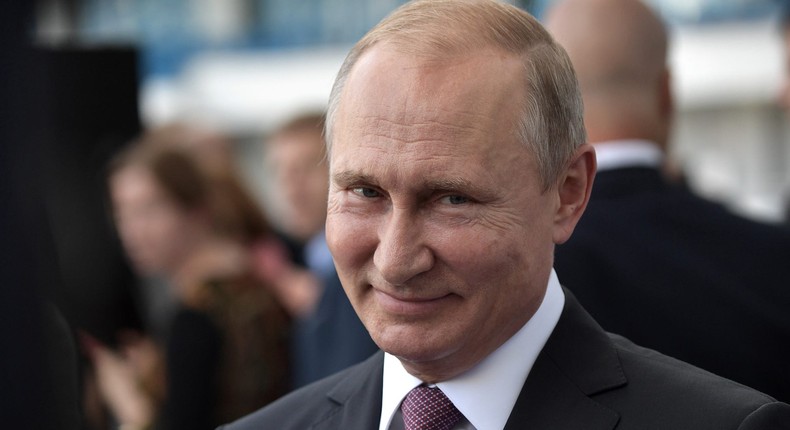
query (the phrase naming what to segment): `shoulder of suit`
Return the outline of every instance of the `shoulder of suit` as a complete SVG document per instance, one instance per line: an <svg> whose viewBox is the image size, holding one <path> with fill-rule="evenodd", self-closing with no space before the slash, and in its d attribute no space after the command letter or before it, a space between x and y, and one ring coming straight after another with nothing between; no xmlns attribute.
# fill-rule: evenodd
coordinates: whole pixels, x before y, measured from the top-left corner
<svg viewBox="0 0 790 430"><path fill-rule="evenodd" d="M327 397L327 392L333 388L351 369L348 369L291 392L283 397L251 414L240 419L224 428L228 430L250 430L264 428L309 428L312 423L323 416L332 413L332 404ZM276 427L270 427L275 423Z"/></svg>
<svg viewBox="0 0 790 430"><path fill-rule="evenodd" d="M315 422L321 421L337 412L336 404L332 401L329 395L340 383L367 371L374 364L380 354L376 354L369 359L320 380L307 385L292 392L251 414L219 429L226 430L258 430L264 428L291 429L310 429Z"/></svg>
<svg viewBox="0 0 790 430"><path fill-rule="evenodd" d="M790 419L790 406L778 402L770 396L692 365L662 354L654 350L638 346L622 336L609 334L628 380L627 388L633 398L649 399L652 409L666 408L667 413L681 413L689 417L697 417L713 422L721 419L723 423L741 422L751 415L767 407L776 409L776 413ZM779 404L778 408L768 405Z"/></svg>

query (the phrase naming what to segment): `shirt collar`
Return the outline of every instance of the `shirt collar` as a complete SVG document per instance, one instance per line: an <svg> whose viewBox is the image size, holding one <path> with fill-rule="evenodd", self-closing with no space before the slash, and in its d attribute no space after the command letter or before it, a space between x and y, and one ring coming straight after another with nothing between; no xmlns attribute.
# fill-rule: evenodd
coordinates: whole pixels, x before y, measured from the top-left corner
<svg viewBox="0 0 790 430"><path fill-rule="evenodd" d="M633 139L631 140L622 140L599 142L593 144L595 150L597 161L597 171L603 171L626 167L646 167L659 168L663 161L663 154L658 145L652 142L644 140Z"/></svg>
<svg viewBox="0 0 790 430"><path fill-rule="evenodd" d="M552 268L544 299L534 315L517 333L481 362L468 371L452 379L436 384L447 396L470 423L477 429L503 429L533 365L537 357L557 324L564 306L565 297L556 274ZM388 430L393 416L409 391L422 383L422 381L408 373L396 357L385 353L384 364L382 410L379 430ZM492 395L484 393L497 393Z"/></svg>

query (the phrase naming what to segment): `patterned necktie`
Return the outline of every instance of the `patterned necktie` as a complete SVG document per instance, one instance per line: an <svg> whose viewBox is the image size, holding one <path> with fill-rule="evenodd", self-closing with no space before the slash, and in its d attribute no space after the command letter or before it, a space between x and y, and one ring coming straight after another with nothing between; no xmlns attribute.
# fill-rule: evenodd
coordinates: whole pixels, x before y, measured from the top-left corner
<svg viewBox="0 0 790 430"><path fill-rule="evenodd" d="M422 385L415 388L408 393L401 406L401 410L406 430L450 430L460 419L463 416L442 391L436 387L432 388Z"/></svg>

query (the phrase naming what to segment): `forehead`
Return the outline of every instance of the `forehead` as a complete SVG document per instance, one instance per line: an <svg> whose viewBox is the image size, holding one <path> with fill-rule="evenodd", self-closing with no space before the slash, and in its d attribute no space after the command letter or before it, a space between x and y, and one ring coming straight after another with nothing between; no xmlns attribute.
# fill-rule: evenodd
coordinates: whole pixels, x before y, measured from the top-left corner
<svg viewBox="0 0 790 430"><path fill-rule="evenodd" d="M128 165L114 172L110 178L110 190L112 199L115 204L124 204L139 200L164 197L163 191L151 173L146 168L136 165Z"/></svg>
<svg viewBox="0 0 790 430"><path fill-rule="evenodd" d="M375 47L363 54L350 72L341 101L341 110L347 108L353 111L360 107L358 102L365 102L365 107L391 107L391 113L404 119L431 117L441 118L445 114L462 114L475 115L492 113L504 103L511 109L516 108L524 89L524 69L519 57L491 49L480 50L464 55L427 57L404 53L385 45Z"/></svg>
<svg viewBox="0 0 790 430"><path fill-rule="evenodd" d="M521 112L525 84L523 64L518 57L493 50L482 50L463 56L427 58L404 53L385 45L375 47L363 54L349 74L341 99L336 123L337 141L342 142L348 132L382 138L397 136L397 141L410 142L438 139L446 142L491 138L491 131L513 138L518 116Z"/></svg>
<svg viewBox="0 0 790 430"><path fill-rule="evenodd" d="M348 170L374 171L381 173L382 169L397 176L407 171L437 177L453 172L489 177L493 169L506 170L517 157L522 166L527 151L520 141L517 127L524 93L524 70L519 57L494 51L482 51L466 56L438 59L429 59L401 53L396 50L377 47L363 55L349 75L338 111L330 159L333 176Z"/></svg>
<svg viewBox="0 0 790 430"><path fill-rule="evenodd" d="M115 170L110 176L110 183L113 185L120 185L118 186L126 185L149 184L155 182L152 173L147 168L135 163L127 164Z"/></svg>

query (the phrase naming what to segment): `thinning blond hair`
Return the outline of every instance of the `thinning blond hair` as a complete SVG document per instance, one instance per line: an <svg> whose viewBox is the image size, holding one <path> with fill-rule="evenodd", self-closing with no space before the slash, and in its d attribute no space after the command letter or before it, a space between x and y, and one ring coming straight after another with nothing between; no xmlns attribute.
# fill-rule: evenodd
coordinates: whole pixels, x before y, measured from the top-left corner
<svg viewBox="0 0 790 430"><path fill-rule="evenodd" d="M362 54L382 42L406 54L438 59L471 54L484 49L495 49L522 58L526 88L522 105L513 108L522 110L517 131L519 137L534 153L544 190L552 188L567 165L575 149L586 141L582 102L575 74L567 55L538 21L526 12L510 5L492 0L417 0L401 6L372 29L351 49L338 73L330 95L325 132L327 145L331 146L333 137L332 130L348 75Z"/></svg>

